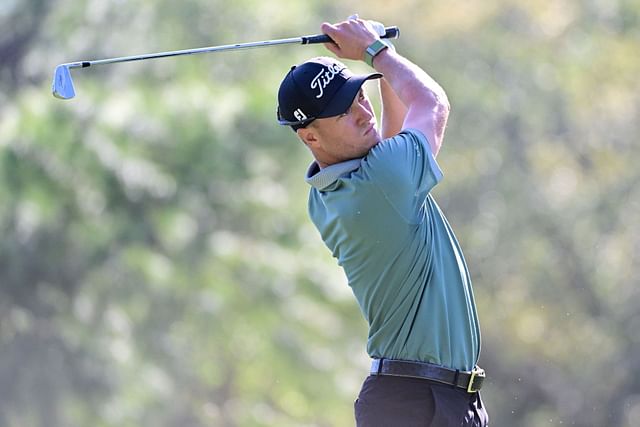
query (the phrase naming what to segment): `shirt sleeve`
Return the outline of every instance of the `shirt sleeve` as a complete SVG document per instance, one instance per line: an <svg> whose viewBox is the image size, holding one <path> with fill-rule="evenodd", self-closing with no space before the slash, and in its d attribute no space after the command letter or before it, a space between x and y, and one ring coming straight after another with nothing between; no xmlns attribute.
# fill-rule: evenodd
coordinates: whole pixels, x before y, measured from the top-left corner
<svg viewBox="0 0 640 427"><path fill-rule="evenodd" d="M364 159L362 163L362 170L374 184L375 183L395 210L409 223L416 223L420 217L419 213L429 192L442 180L443 174L432 153L426 137L420 131L413 129L407 129L395 136L384 140L375 146Z"/></svg>

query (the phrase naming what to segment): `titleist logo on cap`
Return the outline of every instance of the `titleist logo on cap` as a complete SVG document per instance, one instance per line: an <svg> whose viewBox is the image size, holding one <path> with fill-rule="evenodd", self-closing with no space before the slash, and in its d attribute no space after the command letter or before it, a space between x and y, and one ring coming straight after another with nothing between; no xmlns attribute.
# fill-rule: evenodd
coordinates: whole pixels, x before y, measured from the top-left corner
<svg viewBox="0 0 640 427"><path fill-rule="evenodd" d="M315 98L321 98L324 94L324 90L327 86L334 78L338 74L347 67L341 64L336 63L328 66L317 74L312 80L310 85L311 89L318 89L318 93Z"/></svg>

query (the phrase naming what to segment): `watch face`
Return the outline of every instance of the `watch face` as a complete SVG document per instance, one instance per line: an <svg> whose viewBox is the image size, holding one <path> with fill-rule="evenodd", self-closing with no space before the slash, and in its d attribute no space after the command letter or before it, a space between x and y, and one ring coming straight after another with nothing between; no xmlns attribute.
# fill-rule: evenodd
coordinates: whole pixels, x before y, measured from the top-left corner
<svg viewBox="0 0 640 427"><path fill-rule="evenodd" d="M365 62L369 65L373 67L373 58L383 50L389 47L383 42L379 39L374 42L366 49L365 54Z"/></svg>
<svg viewBox="0 0 640 427"><path fill-rule="evenodd" d="M386 46L381 40L376 40L375 42L370 45L367 49L372 55L374 55L380 51L383 47L387 47Z"/></svg>

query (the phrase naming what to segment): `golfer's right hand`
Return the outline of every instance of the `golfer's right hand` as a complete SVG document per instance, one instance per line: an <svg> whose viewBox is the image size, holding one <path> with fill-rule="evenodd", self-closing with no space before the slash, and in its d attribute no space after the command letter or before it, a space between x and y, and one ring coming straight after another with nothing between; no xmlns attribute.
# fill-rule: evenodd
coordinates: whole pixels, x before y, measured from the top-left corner
<svg viewBox="0 0 640 427"><path fill-rule="evenodd" d="M364 60L365 49L380 37L369 21L358 19L352 19L332 25L328 23L321 24L321 31L332 39L335 43L324 43L325 47L340 58L356 60Z"/></svg>

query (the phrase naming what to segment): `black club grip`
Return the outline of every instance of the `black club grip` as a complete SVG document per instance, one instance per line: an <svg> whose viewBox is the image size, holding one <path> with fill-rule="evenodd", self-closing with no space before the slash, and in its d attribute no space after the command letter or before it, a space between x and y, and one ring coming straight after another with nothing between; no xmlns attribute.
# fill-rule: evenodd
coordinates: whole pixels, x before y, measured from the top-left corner
<svg viewBox="0 0 640 427"><path fill-rule="evenodd" d="M331 38L328 35L323 34L319 35L302 36L302 45L311 44L315 44L333 42ZM398 38L400 34L400 29L396 26L389 27L385 27L385 34L380 38L384 38L393 39Z"/></svg>

